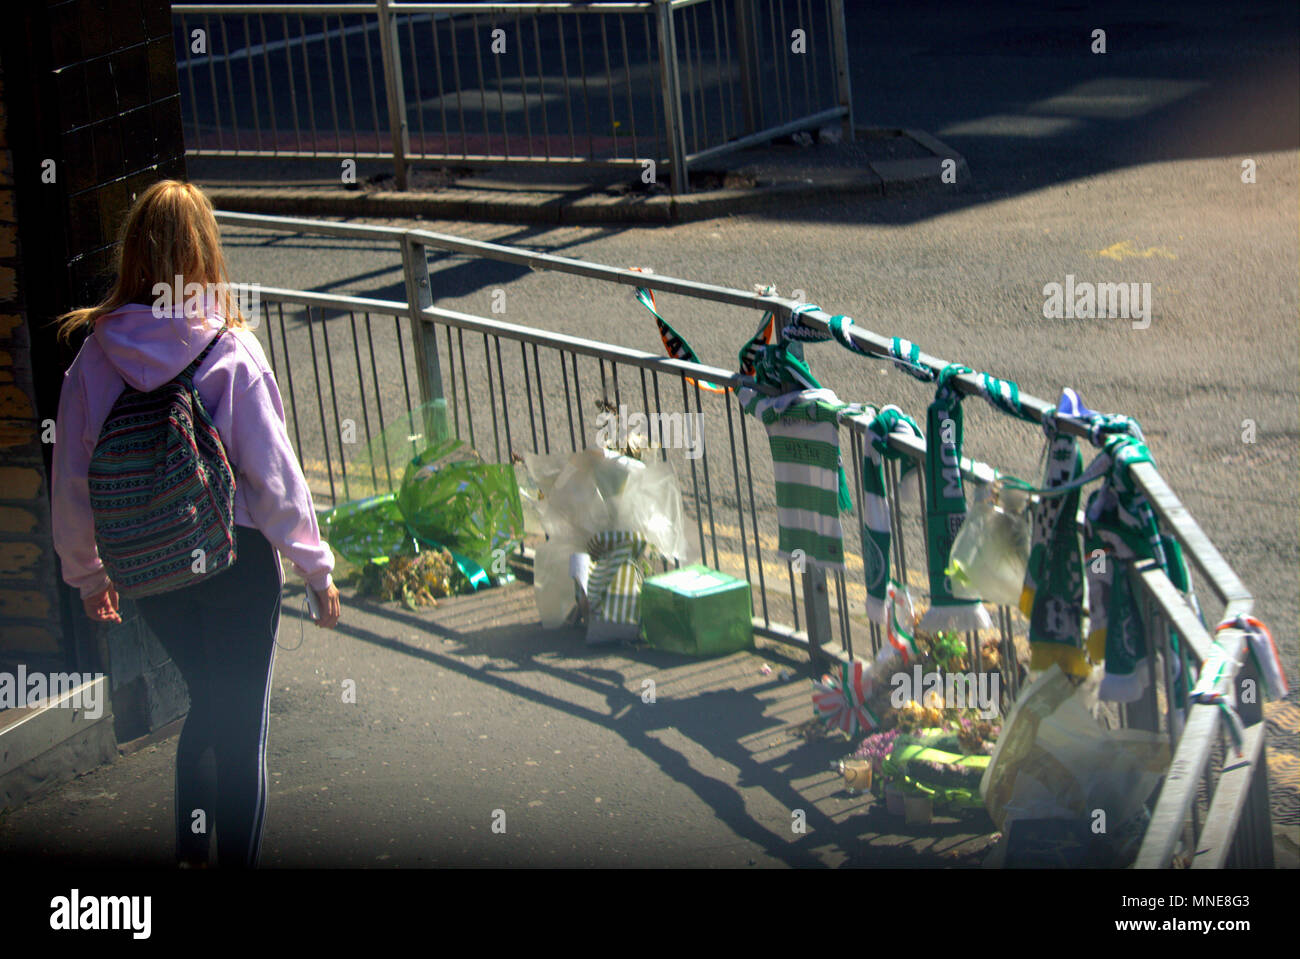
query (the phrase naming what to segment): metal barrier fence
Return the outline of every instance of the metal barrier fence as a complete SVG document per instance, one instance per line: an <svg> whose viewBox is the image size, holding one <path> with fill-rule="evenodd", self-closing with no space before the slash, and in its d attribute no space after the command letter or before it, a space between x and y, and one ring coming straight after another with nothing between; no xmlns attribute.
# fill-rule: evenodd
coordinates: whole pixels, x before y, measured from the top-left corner
<svg viewBox="0 0 1300 959"><path fill-rule="evenodd" d="M405 189L410 161L471 166L514 163L642 167L649 161L668 168L674 193L688 191L690 166L794 131L841 121L851 137L851 103L842 0L649 0L602 3L378 3L172 5L188 154L200 156L391 159L398 188Z"/></svg>
<svg viewBox="0 0 1300 959"><path fill-rule="evenodd" d="M733 391L705 394L692 380L730 388L753 383L734 372L435 306L432 295L427 252L444 251L628 287L640 286L716 310L774 311L780 324L800 305L794 301L432 232L218 212L223 226L396 244L401 250L406 300L379 300L259 286L267 353L281 382L297 450L317 494L335 503L393 485L400 449L385 464L388 486L380 483L376 458L348 473L344 420L372 439L397 417L407 417L413 451L422 431L446 428L467 441L488 461L509 462L521 453L575 450L591 445L597 411L635 403L646 415L694 415L710 429L701 432L697 456L660 448L683 481L685 512L702 561L750 581L755 632L829 659L865 658L881 649L881 631L863 616L862 552L852 556L853 534L845 536L847 574L827 576L814 565L799 574L776 557L777 532L770 457L759 453L767 439L760 425L742 412ZM1223 661L1219 693L1259 677L1240 630L1231 627L1211 636L1197 611L1155 563L1137 568L1152 654L1146 698L1118 709L1118 725L1167 733L1174 753L1136 863L1139 867L1271 865L1273 859L1262 707L1258 697L1239 703L1246 734L1241 757L1230 757L1219 708L1174 704L1174 658L1186 669ZM1133 465L1132 476L1186 556L1209 623L1251 613L1254 600L1151 464ZM896 579L922 588L926 540L921 525L925 502L900 503L898 464L887 469ZM994 620L1000 651L1015 667L1016 639L1025 640L1024 625L1001 606ZM889 359L892 340L853 326L848 334L872 356ZM864 431L852 422L843 427L859 490ZM977 486L992 482L995 472L985 464L962 459L963 476ZM890 446L919 464L925 442L891 434ZM814 310L798 313L802 325L826 333L830 315ZM979 374L963 374L952 381L963 394L979 395ZM1061 431L1090 440L1088 424L1058 416ZM1050 405L1022 392L1021 406L1040 418ZM916 362L936 372L949 364L922 352ZM861 495L853 496L861 549ZM967 640L977 670L979 644L971 634ZM1174 647L1171 628L1185 641Z"/></svg>

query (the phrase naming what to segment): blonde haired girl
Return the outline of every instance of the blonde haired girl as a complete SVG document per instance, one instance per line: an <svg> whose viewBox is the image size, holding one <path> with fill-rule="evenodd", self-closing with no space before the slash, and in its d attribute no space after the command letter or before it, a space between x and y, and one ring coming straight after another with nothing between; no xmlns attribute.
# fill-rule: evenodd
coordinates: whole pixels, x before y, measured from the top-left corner
<svg viewBox="0 0 1300 959"><path fill-rule="evenodd" d="M53 465L53 527L65 582L79 590L87 616L98 622L121 622L117 594L97 551L87 474L100 431L124 385L148 393L171 381L212 344L192 381L219 434L236 478L234 509L237 560L228 569L187 587L135 600L139 611L179 668L189 687L191 707L178 743L175 802L178 858L183 865L206 865L212 825L217 827L220 865L252 867L258 862L266 798L265 753L270 685L283 579L278 552L285 555L319 598L319 626L333 628L340 615L339 594L332 581L333 554L321 540L310 492L288 439L281 397L266 358L229 288L226 264L211 203L201 190L188 183L164 179L138 196L124 223L116 252L117 278L103 303L59 317L59 333L68 338L83 328L89 333L65 376L59 404ZM203 810L208 829L194 833L195 811ZM204 764L210 750L215 764Z"/></svg>

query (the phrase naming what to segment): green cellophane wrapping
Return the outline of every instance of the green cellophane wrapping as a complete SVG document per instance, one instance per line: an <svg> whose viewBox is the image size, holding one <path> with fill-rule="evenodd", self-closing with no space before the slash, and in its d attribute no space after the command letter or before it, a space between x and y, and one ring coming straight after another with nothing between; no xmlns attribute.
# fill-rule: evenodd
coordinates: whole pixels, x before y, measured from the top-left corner
<svg viewBox="0 0 1300 959"><path fill-rule="evenodd" d="M388 414L386 428L372 436L367 442L342 446L349 481L346 496L351 501L398 491L401 484L405 467L409 460L423 451L455 438L447 427L445 403L434 402L421 405L411 410Z"/></svg>
<svg viewBox="0 0 1300 959"><path fill-rule="evenodd" d="M506 578L502 559L517 548L523 537L523 515L514 467L485 463L462 441L445 437L428 445L413 458L407 451L398 489L343 504L317 514L323 537L339 557L357 568L397 556L409 556L431 547L447 548L453 554L459 575L455 577L457 591L467 591ZM386 468L374 471L381 478L395 473L393 459L402 452L402 446L425 437L404 432L410 425L400 424L372 442L365 456L353 460L352 470L360 463L376 464L382 460Z"/></svg>
<svg viewBox="0 0 1300 959"><path fill-rule="evenodd" d="M654 648L696 656L722 655L753 647L750 588L746 582L697 563L648 578L643 585L641 593L641 637Z"/></svg>
<svg viewBox="0 0 1300 959"><path fill-rule="evenodd" d="M486 570L492 570L496 560L517 549L523 537L524 527L518 484L513 466L483 463L471 449L458 441L449 439L426 449L408 463L396 500L401 513L412 530L425 541L441 545L472 560Z"/></svg>
<svg viewBox="0 0 1300 959"><path fill-rule="evenodd" d="M347 482L344 488L347 501L317 513L322 536L329 544L336 557L335 579L345 579L375 560L383 562L393 555L415 555L420 545L407 528L396 499L407 463L424 449L446 441L445 410L429 404L388 416L388 426L361 445L347 444L343 446Z"/></svg>
<svg viewBox="0 0 1300 959"><path fill-rule="evenodd" d="M327 541L334 553L358 568L371 560L414 553L415 549L396 500L396 492L386 494L346 503L318 514L322 537Z"/></svg>

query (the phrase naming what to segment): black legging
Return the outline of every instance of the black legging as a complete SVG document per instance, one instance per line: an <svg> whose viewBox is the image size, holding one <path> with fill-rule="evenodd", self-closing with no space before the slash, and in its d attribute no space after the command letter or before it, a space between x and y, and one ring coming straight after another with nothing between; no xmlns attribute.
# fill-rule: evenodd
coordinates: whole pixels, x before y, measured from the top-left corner
<svg viewBox="0 0 1300 959"><path fill-rule="evenodd" d="M207 862L213 826L218 836L218 862L221 867L256 867L259 858L267 791L265 754L269 699L282 584L278 554L256 528L236 526L236 563L221 573L187 588L137 600L139 611L180 670L188 686L191 704L178 744L175 791L177 855L180 862Z"/></svg>

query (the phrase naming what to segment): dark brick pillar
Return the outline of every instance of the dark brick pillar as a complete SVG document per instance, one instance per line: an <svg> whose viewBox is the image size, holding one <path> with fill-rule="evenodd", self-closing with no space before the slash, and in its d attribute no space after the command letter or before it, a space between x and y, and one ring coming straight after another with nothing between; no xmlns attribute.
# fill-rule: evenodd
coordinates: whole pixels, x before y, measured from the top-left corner
<svg viewBox="0 0 1300 959"><path fill-rule="evenodd" d="M11 672L20 660L33 669L61 668L65 660L64 630L51 537L47 464L36 394L30 322L25 303L26 286L19 227L7 105L8 83L4 63L0 63L0 672Z"/></svg>
<svg viewBox="0 0 1300 959"><path fill-rule="evenodd" d="M3 450L6 470L0 470L0 662L29 662L57 654L70 670L109 672L119 741L136 737L181 716L188 706L177 671L128 603L120 626L96 631L81 611L79 597L62 584L50 540L46 481L52 452L48 443L31 445L31 427L55 418L62 376L80 344L59 345L50 322L63 311L99 302L111 282L113 246L118 227L135 195L156 180L186 176L170 6L160 0L37 0L7 7L3 32L4 107L11 172L0 191L0 221L14 224L12 235L0 227L0 302L0 335L12 339L16 394L8 406L0 397L0 438L10 434L16 445ZM25 589L21 577L39 578L40 590ZM13 218L6 222L6 197L12 198ZM17 369L29 362L25 381Z"/></svg>

